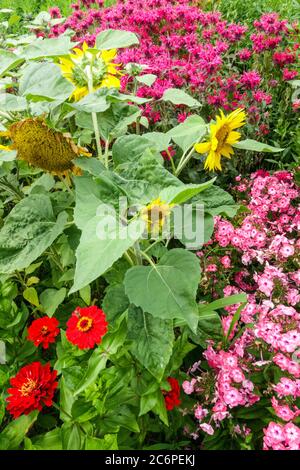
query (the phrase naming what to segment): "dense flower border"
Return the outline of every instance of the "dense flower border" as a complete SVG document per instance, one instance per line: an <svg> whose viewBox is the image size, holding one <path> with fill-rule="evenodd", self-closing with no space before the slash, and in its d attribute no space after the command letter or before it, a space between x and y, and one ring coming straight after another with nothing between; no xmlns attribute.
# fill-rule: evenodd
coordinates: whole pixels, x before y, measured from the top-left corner
<svg viewBox="0 0 300 470"><path fill-rule="evenodd" d="M75 31L74 39L81 42L85 41L92 46L99 31L109 28L128 30L138 33L140 40L140 46L120 53L119 58L123 64L136 63L146 65L145 72L156 74L158 78L151 87L138 83L137 94L142 97L160 98L165 90L171 87L188 88L197 96L204 105L208 116L213 115L218 107L228 111L241 107L247 109L250 119L249 133L264 136L268 135L279 118L278 111L272 109L272 101L277 103L282 101L282 112L288 107L291 112L292 106L287 96L292 94L291 88L286 87L286 82L297 78L298 48L298 23L289 24L287 20L280 19L277 13L266 13L251 26L226 22L220 12L205 12L188 0L133 0L121 1L109 8L103 8L102 0L95 2L85 0L72 4L73 12L66 21L53 27L50 36L58 36L70 28ZM147 104L144 109L145 116L153 123L164 121L164 114L160 106ZM131 86L132 77L124 76L122 80L123 90ZM178 108L177 118L180 123L186 118L186 112ZM53 17L60 17L59 8L54 8L50 10ZM300 107L296 100L293 106L295 111ZM289 121L295 119L292 112Z"/></svg>
<svg viewBox="0 0 300 470"><path fill-rule="evenodd" d="M232 222L220 217L216 217L214 238L199 254L202 266L206 274L203 285L204 291L214 298L222 287L225 296L245 291L248 297L248 304L244 309L237 306L226 307L227 315L221 319L226 340L221 343L211 340L204 354L204 363L196 363L188 372L191 379L183 383L184 391L189 395L194 394L197 399L194 414L199 423L192 437L197 437L200 429L212 435L226 418L231 434L247 436L252 432L251 428L235 415L235 411L244 407L249 408L261 400L265 400L265 420L270 422L264 429L264 449L300 449L300 427L295 424L299 422L300 372L299 354L300 340L300 315L297 311L300 301L299 287L300 283L300 243L299 232L300 226L299 189L295 186L292 175L287 172L278 172L271 176L266 172L258 170L250 179L238 177L235 190L248 213L246 217L237 216Z"/></svg>

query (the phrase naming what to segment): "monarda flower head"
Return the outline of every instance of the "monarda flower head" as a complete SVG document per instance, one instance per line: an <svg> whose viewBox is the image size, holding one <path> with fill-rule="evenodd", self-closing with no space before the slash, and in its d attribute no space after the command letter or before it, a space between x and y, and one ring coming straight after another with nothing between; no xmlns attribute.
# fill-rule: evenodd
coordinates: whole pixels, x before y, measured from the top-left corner
<svg viewBox="0 0 300 470"><path fill-rule="evenodd" d="M26 415L35 410L41 411L44 405L48 407L52 405L54 394L58 384L56 380L57 372L51 369L49 364L43 365L39 362L34 362L21 368L14 378L10 379L11 388L8 389L7 408L14 418L18 418L22 414Z"/></svg>
<svg viewBox="0 0 300 470"><path fill-rule="evenodd" d="M221 157L223 156L230 159L233 152L232 146L240 140L241 134L234 130L241 127L245 124L246 115L243 109L238 108L227 116L220 110L220 115L216 117L216 122L211 124L210 125L210 131L209 140L195 145L195 150L201 154L209 153L204 164L204 168L210 170L208 171L222 170L221 161Z"/></svg>
<svg viewBox="0 0 300 470"><path fill-rule="evenodd" d="M11 138L12 144L5 149L12 150L16 150L18 159L23 160L34 166L46 171L56 174L64 174L70 171L77 171L73 160L81 155L90 156L86 149L76 145L69 134L64 134L49 127L46 123L44 119L40 118L28 118L15 123L11 125L6 133Z"/></svg>

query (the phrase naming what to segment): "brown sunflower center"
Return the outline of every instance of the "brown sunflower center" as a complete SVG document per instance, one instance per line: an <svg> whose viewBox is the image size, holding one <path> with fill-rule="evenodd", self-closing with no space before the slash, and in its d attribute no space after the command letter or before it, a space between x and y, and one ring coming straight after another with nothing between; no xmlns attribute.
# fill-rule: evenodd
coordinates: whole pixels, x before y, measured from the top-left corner
<svg viewBox="0 0 300 470"><path fill-rule="evenodd" d="M12 125L9 130L12 141L12 149L17 150L17 157L43 170L55 173L62 173L69 170L73 170L74 166L72 160L84 153L84 149L78 146L74 143L69 135L64 134L49 127L43 119L37 118L28 118Z"/></svg>
<svg viewBox="0 0 300 470"><path fill-rule="evenodd" d="M22 386L20 390L22 396L26 396L30 395L30 394L36 387L37 383L35 380L28 378L27 380Z"/></svg>
<svg viewBox="0 0 300 470"><path fill-rule="evenodd" d="M161 230L164 224L166 219L170 214L171 210L171 206L168 204L163 202L159 199L154 201L146 207L142 209L141 213L142 217L147 223L148 227L148 231L157 230Z"/></svg>
<svg viewBox="0 0 300 470"><path fill-rule="evenodd" d="M77 329L82 332L86 332L90 330L93 324L93 319L89 317L85 316L84 316L80 318L77 323Z"/></svg>
<svg viewBox="0 0 300 470"><path fill-rule="evenodd" d="M216 137L218 141L218 150L220 150L224 145L225 144L230 132L230 128L225 124L217 131L216 136Z"/></svg>

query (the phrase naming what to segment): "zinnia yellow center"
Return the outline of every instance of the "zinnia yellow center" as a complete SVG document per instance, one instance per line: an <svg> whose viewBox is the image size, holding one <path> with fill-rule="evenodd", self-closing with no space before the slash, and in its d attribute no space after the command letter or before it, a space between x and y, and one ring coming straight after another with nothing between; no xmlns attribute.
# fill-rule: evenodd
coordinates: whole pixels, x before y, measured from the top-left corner
<svg viewBox="0 0 300 470"><path fill-rule="evenodd" d="M48 332L48 327L47 326L43 326L41 329L41 333L43 336L47 334Z"/></svg>
<svg viewBox="0 0 300 470"><path fill-rule="evenodd" d="M86 332L90 330L93 324L93 319L90 318L86 316L84 316L80 318L77 324L77 329L82 332Z"/></svg>
<svg viewBox="0 0 300 470"><path fill-rule="evenodd" d="M32 379L28 378L27 380L22 386L20 390L22 396L26 396L30 395L31 392L36 388L37 382Z"/></svg>

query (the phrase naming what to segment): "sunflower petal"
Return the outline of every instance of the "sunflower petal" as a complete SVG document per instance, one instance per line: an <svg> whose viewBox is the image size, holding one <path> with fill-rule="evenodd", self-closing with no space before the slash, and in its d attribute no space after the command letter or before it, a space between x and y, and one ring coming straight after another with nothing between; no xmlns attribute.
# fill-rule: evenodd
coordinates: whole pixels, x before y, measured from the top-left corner
<svg viewBox="0 0 300 470"><path fill-rule="evenodd" d="M120 81L118 78L113 75L109 75L105 77L100 86L100 87L115 88L120 88Z"/></svg>
<svg viewBox="0 0 300 470"><path fill-rule="evenodd" d="M222 170L221 163L221 155L217 152L215 152L211 151L205 161L204 165L204 169L208 169L209 171L213 171L217 169L220 170Z"/></svg>
<svg viewBox="0 0 300 470"><path fill-rule="evenodd" d="M10 151L14 150L9 146L1 145L0 143L0 150Z"/></svg>
<svg viewBox="0 0 300 470"><path fill-rule="evenodd" d="M224 144L220 152L222 156L223 156L230 159L232 154L234 154L234 152L231 146L227 144Z"/></svg>
<svg viewBox="0 0 300 470"><path fill-rule="evenodd" d="M241 134L239 132L231 131L228 136L226 140L226 143L230 145L232 145L239 141L241 137Z"/></svg>
<svg viewBox="0 0 300 470"><path fill-rule="evenodd" d="M117 51L116 49L112 49L110 50L105 50L101 51L101 57L103 61L107 64L111 62L115 57L117 53Z"/></svg>
<svg viewBox="0 0 300 470"><path fill-rule="evenodd" d="M204 142L196 144L195 144L194 148L199 154L203 154L209 152L211 148L211 142Z"/></svg>

